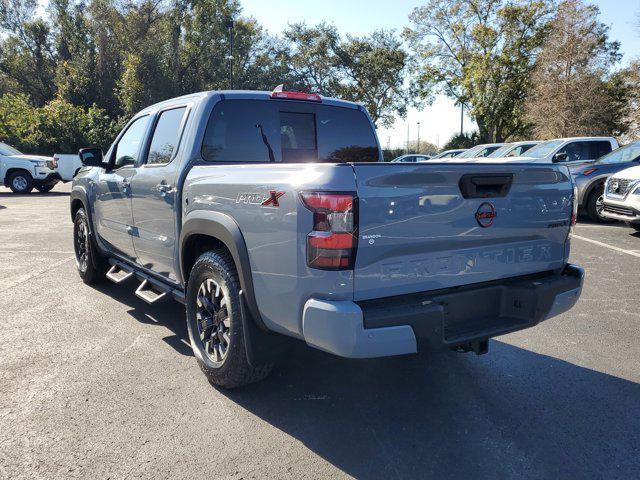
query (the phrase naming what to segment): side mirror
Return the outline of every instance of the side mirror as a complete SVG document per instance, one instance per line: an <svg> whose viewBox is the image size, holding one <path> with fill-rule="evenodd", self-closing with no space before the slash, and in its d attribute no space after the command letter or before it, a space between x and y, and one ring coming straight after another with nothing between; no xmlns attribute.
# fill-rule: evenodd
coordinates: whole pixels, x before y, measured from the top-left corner
<svg viewBox="0 0 640 480"><path fill-rule="evenodd" d="M90 147L92 148L84 148L79 150L78 154L80 158L81 162L84 166L99 167L103 167L103 154L101 148Z"/></svg>
<svg viewBox="0 0 640 480"><path fill-rule="evenodd" d="M559 152L554 155L552 159L554 163L566 161L568 157L567 153L563 152Z"/></svg>

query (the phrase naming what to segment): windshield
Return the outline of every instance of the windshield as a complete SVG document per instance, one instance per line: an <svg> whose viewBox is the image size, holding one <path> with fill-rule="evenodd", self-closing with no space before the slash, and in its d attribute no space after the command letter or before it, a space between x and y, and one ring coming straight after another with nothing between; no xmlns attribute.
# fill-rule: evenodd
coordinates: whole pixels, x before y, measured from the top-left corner
<svg viewBox="0 0 640 480"><path fill-rule="evenodd" d="M485 145L478 145L476 146L471 148L467 150L458 156L457 158L471 158L476 157L478 152L479 152L485 148Z"/></svg>
<svg viewBox="0 0 640 480"><path fill-rule="evenodd" d="M526 157L537 158L543 158L547 156L555 150L559 146L564 142L561 140L554 140L550 141L544 142L532 148L526 153Z"/></svg>
<svg viewBox="0 0 640 480"><path fill-rule="evenodd" d="M631 162L640 158L640 142L635 142L615 150L599 158L596 163L601 164L611 164Z"/></svg>
<svg viewBox="0 0 640 480"><path fill-rule="evenodd" d="M431 158L433 159L448 158L452 158L460 155L463 151L464 150L450 150L442 152L441 153Z"/></svg>
<svg viewBox="0 0 640 480"><path fill-rule="evenodd" d="M511 149L515 148L515 146L511 144L510 144L502 146L489 155L487 156L490 158L497 158L505 156Z"/></svg>
<svg viewBox="0 0 640 480"><path fill-rule="evenodd" d="M21 155L22 153L16 149L4 143L0 143L0 155L10 156L15 155Z"/></svg>
<svg viewBox="0 0 640 480"><path fill-rule="evenodd" d="M460 155L456 158L481 158L486 157L504 145L502 144L494 144L496 145L488 144L479 145L470 149Z"/></svg>

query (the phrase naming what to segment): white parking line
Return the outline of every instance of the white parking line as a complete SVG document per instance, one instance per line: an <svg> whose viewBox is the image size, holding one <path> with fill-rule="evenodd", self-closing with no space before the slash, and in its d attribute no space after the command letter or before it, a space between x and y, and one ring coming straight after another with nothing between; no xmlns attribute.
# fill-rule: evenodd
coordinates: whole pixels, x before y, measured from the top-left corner
<svg viewBox="0 0 640 480"><path fill-rule="evenodd" d="M574 234L571 238L576 238L600 246L605 247L618 252L623 253L640 258L640 254L636 251L628 250L624 249L605 243L580 236Z"/></svg>

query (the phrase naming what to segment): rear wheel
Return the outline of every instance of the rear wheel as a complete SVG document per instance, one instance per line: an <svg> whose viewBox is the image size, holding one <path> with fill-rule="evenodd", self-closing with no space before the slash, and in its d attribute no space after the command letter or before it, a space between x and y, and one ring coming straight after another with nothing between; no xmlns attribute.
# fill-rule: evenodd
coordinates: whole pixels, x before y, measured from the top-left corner
<svg viewBox="0 0 640 480"><path fill-rule="evenodd" d="M99 253L93 239L90 234L88 218L84 209L80 208L76 213L74 220L74 248L76 264L79 274L85 284L94 284L99 283L104 280L107 268L107 262Z"/></svg>
<svg viewBox="0 0 640 480"><path fill-rule="evenodd" d="M33 188L33 179L30 173L26 171L18 171L11 174L9 178L9 186L13 193L22 194L30 193Z"/></svg>
<svg viewBox="0 0 640 480"><path fill-rule="evenodd" d="M236 388L262 379L269 374L274 365L270 364L253 367L247 361L240 296L240 286L234 263L230 255L224 251L210 251L201 255L194 265L189 277L186 299L187 324L192 348L200 367L212 384L226 388Z"/></svg>
<svg viewBox="0 0 640 480"><path fill-rule="evenodd" d="M604 186L602 185L595 188L590 194L588 198L586 207L587 213L589 217L592 221L603 223L611 223L613 220L607 218L602 215L603 210L604 206Z"/></svg>

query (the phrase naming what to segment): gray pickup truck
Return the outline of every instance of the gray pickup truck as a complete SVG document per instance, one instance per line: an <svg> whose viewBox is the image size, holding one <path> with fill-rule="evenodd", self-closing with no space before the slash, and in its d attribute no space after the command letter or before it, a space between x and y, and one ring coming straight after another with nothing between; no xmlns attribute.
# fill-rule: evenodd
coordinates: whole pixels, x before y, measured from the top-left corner
<svg viewBox="0 0 640 480"><path fill-rule="evenodd" d="M86 284L105 279L133 285L138 296L151 304L171 297L185 304L190 343L201 368L213 384L231 388L262 379L294 339L342 357L361 358L411 354L422 348L486 352L491 337L531 327L572 307L581 293L584 270L568 263L571 231L575 216L575 194L568 168L553 164L494 164L384 163L374 127L362 105L298 92L217 92L188 95L150 106L133 117L105 155L95 147L79 151L84 166L74 179L71 200L77 268Z"/></svg>

